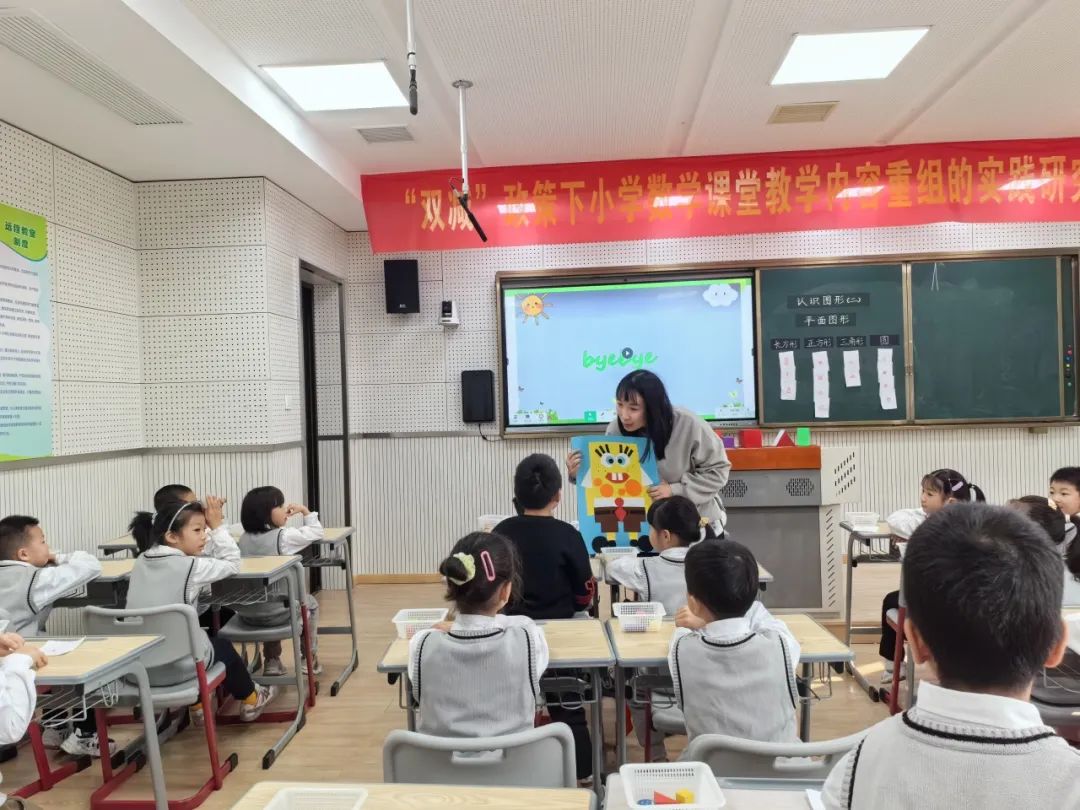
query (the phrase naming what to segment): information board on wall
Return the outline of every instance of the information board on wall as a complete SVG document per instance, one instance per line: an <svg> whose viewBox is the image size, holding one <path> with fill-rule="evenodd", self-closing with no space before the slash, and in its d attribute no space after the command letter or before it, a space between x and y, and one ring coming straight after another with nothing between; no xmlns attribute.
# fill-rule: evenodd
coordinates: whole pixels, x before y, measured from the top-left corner
<svg viewBox="0 0 1080 810"><path fill-rule="evenodd" d="M0 203L0 462L52 455L52 389L51 334L52 328L51 283L46 220L40 216Z"/></svg>

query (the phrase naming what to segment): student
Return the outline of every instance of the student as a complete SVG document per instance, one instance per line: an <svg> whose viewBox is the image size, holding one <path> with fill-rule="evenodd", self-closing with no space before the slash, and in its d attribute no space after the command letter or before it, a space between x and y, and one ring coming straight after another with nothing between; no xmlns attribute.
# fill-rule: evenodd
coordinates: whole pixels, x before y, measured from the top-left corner
<svg viewBox="0 0 1080 810"><path fill-rule="evenodd" d="M208 534L206 510L199 502L174 501L163 505L153 517L141 512L132 523L132 532L146 551L136 559L130 578L126 605L129 610L180 604L192 605L200 613L199 600L204 590L213 583L237 574L240 569L240 551L228 531L216 530ZM240 719L246 723L257 719L278 693L275 686L255 686L245 663L228 640L208 637L203 638L201 658L208 666L218 660L226 666L224 689L240 703ZM194 665L177 664L149 669L148 674L152 686L165 686L183 683L194 676ZM202 723L204 707L198 704L191 709L196 726Z"/></svg>
<svg viewBox="0 0 1080 810"><path fill-rule="evenodd" d="M1050 484L1050 497L1066 517L1073 518L1080 514L1080 467L1064 467L1055 471L1051 477ZM1077 525L1071 522L1066 527L1066 535L1064 540L1066 552L1077 534Z"/></svg>
<svg viewBox="0 0 1080 810"><path fill-rule="evenodd" d="M561 499L562 476L553 459L543 454L532 454L519 463L514 476L514 504L520 515L503 520L495 529L495 533L509 539L514 546L521 566L522 597L508 604L504 611L508 615L522 615L534 620L569 619L590 607L596 586L584 541L579 531L552 516ZM584 708L567 709L561 706L549 706L548 711L552 720L569 726L574 736L577 761L577 773L580 779L588 778L592 770L591 739Z"/></svg>
<svg viewBox="0 0 1080 810"><path fill-rule="evenodd" d="M474 532L459 540L438 570L447 580L447 599L454 604L457 616L445 632L442 628L418 632L410 641L408 671L413 698L419 707L418 732L439 736L468 738L506 735L533 728L541 675L548 667L549 651L542 629L527 617L500 615L500 611L513 600L520 581L520 563L512 541L497 534Z"/></svg>
<svg viewBox="0 0 1080 810"><path fill-rule="evenodd" d="M1061 558L1040 529L1011 509L961 503L930 517L912 536L902 563L907 609L905 632L917 663L932 662L941 684L920 683L916 707L873 726L863 741L837 764L824 785L823 802L831 810L969 809L1080 808L1080 754L1042 723L1038 710L1028 701L1033 683L1044 667L1055 667L1063 657L1066 640L1061 613Z"/></svg>
<svg viewBox="0 0 1080 810"><path fill-rule="evenodd" d="M8 629L16 633L34 635L43 627L54 602L64 595L96 578L101 572L101 564L93 555L84 551L62 553L51 550L37 518L13 514L0 520L0 606L9 622ZM74 724L75 728L67 736L58 729L47 729L42 741L50 748L59 748L72 755L86 755L96 757L100 754L95 722L91 716ZM115 743L110 740L110 754L115 751Z"/></svg>
<svg viewBox="0 0 1080 810"><path fill-rule="evenodd" d="M732 540L708 540L694 545L686 554L685 565L688 605L679 612L668 658L677 701L684 716L689 739L708 732L764 742L797 742L796 712L798 696L794 673L800 658L800 647L784 623L774 618L757 599L759 585L757 560L746 547Z"/></svg>
<svg viewBox="0 0 1080 810"><path fill-rule="evenodd" d="M661 481L648 489L653 500L662 500L678 494L689 497L701 514L708 518L715 534L722 537L727 520L720 493L727 483L731 466L722 441L706 421L687 408L673 407L662 380L653 372L640 369L625 375L618 384L615 393L617 416L607 426L606 435L644 437L648 439L647 453L654 453ZM567 468L570 480L575 483L582 464L581 452L573 451L567 456Z"/></svg>
<svg viewBox="0 0 1080 810"><path fill-rule="evenodd" d="M317 540L321 540L327 535L319 521L319 514L298 503L285 504L285 497L277 487L257 487L244 496L240 509L240 522L245 530L238 543L241 557L267 557L277 554L298 554ZM235 608L246 623L258 627L274 627L289 623L289 610L283 605L275 601ZM304 594L304 603L308 612L308 634L311 644L311 672L316 675L322 674L322 666L319 662L319 604L311 594ZM263 645L263 676L285 675L285 666L281 661L281 641L265 641ZM285 526L293 515L304 515L304 526Z"/></svg>
<svg viewBox="0 0 1080 810"><path fill-rule="evenodd" d="M22 637L16 633L0 633L0 745L13 746L22 740L33 717L36 704L35 671L47 665L47 657L37 648L26 646ZM0 809L5 810L36 809L36 806L16 797L6 797L0 792Z"/></svg>
<svg viewBox="0 0 1080 810"><path fill-rule="evenodd" d="M173 502L178 501L191 503L198 500L196 493L188 486L181 484L168 484L159 488L155 493L153 503L155 512L159 511L164 506ZM216 530L224 524L223 508L227 500L210 494L206 498L207 521L212 531ZM136 556L146 550L140 547L136 551ZM148 513L138 513L150 515L152 523L153 516ZM147 542L152 542L148 537ZM138 537L136 543L138 547Z"/></svg>
<svg viewBox="0 0 1080 810"><path fill-rule="evenodd" d="M531 454L518 464L514 477L514 504L519 514L503 521L495 527L494 532L511 540L520 559L522 572L522 592L520 600L508 606L506 612L510 615L524 615L536 620L567 619L590 608L595 592L595 583L585 543L579 531L569 524L555 518L554 513L561 500L562 476L554 460L545 454Z"/></svg>
<svg viewBox="0 0 1080 810"><path fill-rule="evenodd" d="M1007 506L1024 514L1043 529L1059 552L1066 558L1063 595L1063 605L1080 605L1080 582L1069 569L1068 553L1072 548L1065 541L1070 526L1075 533L1077 516L1067 517L1058 507L1055 501L1042 496L1024 496L1008 502Z"/></svg>
<svg viewBox="0 0 1080 810"><path fill-rule="evenodd" d="M708 519L700 515L692 501L684 496L674 496L651 504L647 519L650 531L649 541L658 556L627 555L614 560L607 565L607 576L624 587L638 594L643 601L663 603L667 615L673 616L687 604L687 590L684 561L691 545L701 540L715 537Z"/></svg>
<svg viewBox="0 0 1080 810"><path fill-rule="evenodd" d="M894 535L905 540L930 516L953 503L970 501L985 502L984 493L979 487L969 482L957 471L945 468L936 470L924 476L921 482L920 509L903 509L893 513L886 520ZM893 679L896 633L887 621L888 610L899 609L899 590L888 593L883 599L881 615L881 636L879 646L879 654L883 661L881 683L890 683Z"/></svg>

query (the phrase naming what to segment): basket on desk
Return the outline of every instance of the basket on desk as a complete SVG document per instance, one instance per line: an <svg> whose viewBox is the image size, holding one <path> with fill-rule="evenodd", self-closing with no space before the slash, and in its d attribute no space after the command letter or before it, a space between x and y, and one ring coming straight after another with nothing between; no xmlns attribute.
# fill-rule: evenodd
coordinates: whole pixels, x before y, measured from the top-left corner
<svg viewBox="0 0 1080 810"><path fill-rule="evenodd" d="M663 603L653 602L620 602L613 605L613 611L619 622L619 627L622 632L654 632L660 630L665 614L665 609Z"/></svg>
<svg viewBox="0 0 1080 810"><path fill-rule="evenodd" d="M418 632L429 628L436 624L445 620L448 614L448 609L442 608L438 609L402 609L392 619L397 631L398 639L410 639Z"/></svg>
<svg viewBox="0 0 1080 810"><path fill-rule="evenodd" d="M663 804L671 810L718 810L726 805L726 800L711 769L703 763L695 762L679 763L633 764L624 765L619 769L627 805L635 809L642 800L653 801L655 791L673 798L679 790L689 790L693 793L694 803Z"/></svg>
<svg viewBox="0 0 1080 810"><path fill-rule="evenodd" d="M270 802L265 806L265 810L359 810L366 801L368 793L364 788L343 787L320 787L284 788L278 791Z"/></svg>

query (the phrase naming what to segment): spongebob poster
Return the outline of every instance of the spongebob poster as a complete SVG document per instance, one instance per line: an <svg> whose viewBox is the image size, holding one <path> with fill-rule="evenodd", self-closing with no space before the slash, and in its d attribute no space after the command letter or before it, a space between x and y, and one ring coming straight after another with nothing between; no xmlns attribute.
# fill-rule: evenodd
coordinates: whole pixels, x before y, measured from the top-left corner
<svg viewBox="0 0 1080 810"><path fill-rule="evenodd" d="M579 527L590 553L602 545L618 546L637 545L640 537L648 534L646 515L651 502L647 489L660 481L653 453L644 458L647 442L645 438L598 436L573 437L571 443L572 449L582 454L582 461L578 476L577 494Z"/></svg>

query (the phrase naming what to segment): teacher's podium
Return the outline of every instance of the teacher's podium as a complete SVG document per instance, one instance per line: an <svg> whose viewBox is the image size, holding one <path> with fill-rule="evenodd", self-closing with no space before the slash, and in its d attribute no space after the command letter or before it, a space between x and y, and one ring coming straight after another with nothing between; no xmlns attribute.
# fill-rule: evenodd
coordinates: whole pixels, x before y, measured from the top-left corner
<svg viewBox="0 0 1080 810"><path fill-rule="evenodd" d="M771 608L819 614L841 614L843 595L841 548L845 535L840 528L845 504L861 500L861 485L855 448L810 447L731 448L727 452L732 465L729 481L720 493L728 516L726 530L730 537L749 547L761 564L775 577L762 596L763 603Z"/></svg>

